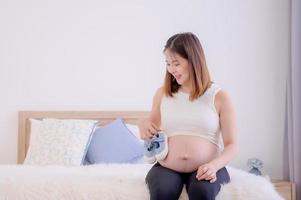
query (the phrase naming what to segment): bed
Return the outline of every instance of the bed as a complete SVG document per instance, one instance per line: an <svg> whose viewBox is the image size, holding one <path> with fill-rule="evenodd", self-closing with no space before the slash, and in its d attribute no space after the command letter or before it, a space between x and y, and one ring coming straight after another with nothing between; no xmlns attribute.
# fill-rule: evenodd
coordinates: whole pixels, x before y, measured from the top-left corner
<svg viewBox="0 0 301 200"><path fill-rule="evenodd" d="M105 164L78 166L58 166L60 165L46 166L22 165L26 156L29 145L31 127L28 119L56 118L61 119L90 119L97 120L102 125L107 124L118 117L122 117L127 123L137 124L139 118L147 116L149 112L145 111L19 111L19 118L18 157L18 165L4 165L0 166L0 199L29 199L33 200L38 199L87 199L91 200L95 199L114 200L145 200L149 199L148 189L144 179L146 174L152 165L144 163L136 164ZM222 186L221 190L216 199L221 200L254 200L280 200L284 199L276 191L273 185L270 181L263 177L256 176L235 168L227 166L232 181L228 184ZM179 200L189 200L184 188ZM287 197L286 200L292 200Z"/></svg>

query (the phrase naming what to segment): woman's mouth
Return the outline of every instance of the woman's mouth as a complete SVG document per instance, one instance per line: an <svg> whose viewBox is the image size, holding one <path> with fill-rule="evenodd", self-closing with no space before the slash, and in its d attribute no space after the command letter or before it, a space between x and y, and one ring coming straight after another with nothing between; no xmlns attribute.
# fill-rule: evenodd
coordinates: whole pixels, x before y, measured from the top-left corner
<svg viewBox="0 0 301 200"><path fill-rule="evenodd" d="M174 76L178 81L181 77L181 75L174 75Z"/></svg>

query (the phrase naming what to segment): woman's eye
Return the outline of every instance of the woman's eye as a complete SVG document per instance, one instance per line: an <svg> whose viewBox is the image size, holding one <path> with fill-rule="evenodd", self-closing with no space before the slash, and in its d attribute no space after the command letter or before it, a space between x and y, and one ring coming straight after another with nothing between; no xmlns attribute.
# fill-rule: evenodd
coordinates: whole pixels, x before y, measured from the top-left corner
<svg viewBox="0 0 301 200"><path fill-rule="evenodd" d="M173 66L177 67L181 65L179 64L173 64ZM167 67L168 65L168 67L172 65L170 64L166 64Z"/></svg>

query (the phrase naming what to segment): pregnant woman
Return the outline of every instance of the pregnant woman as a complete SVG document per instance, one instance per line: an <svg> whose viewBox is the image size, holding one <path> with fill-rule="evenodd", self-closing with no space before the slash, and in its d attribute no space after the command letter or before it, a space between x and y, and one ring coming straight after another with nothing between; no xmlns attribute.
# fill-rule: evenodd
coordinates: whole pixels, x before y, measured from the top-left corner
<svg viewBox="0 0 301 200"><path fill-rule="evenodd" d="M146 182L149 188L151 200L177 200L181 194L184 184L190 200L214 200L220 189L221 185L230 181L229 175L225 166L238 152L236 121L235 111L229 95L216 84L211 81L204 54L200 41L193 33L179 33L169 38L163 51L166 59L166 73L163 86L158 89L154 95L152 109L150 115L147 119L141 119L139 125L140 133L142 139L147 140L151 139L158 131L162 131L166 133L168 137L168 153L166 158L155 163L146 176Z"/></svg>

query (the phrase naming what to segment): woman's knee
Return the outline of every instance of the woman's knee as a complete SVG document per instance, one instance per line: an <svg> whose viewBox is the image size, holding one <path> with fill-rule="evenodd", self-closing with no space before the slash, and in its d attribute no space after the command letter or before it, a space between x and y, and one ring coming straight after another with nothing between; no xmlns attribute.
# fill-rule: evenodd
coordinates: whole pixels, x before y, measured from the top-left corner
<svg viewBox="0 0 301 200"><path fill-rule="evenodd" d="M163 180L158 177L156 178L158 179L153 179L147 182L148 187L149 189L151 200L178 200L179 197L182 191L183 185L181 182L174 182L166 180L167 179Z"/></svg>
<svg viewBox="0 0 301 200"><path fill-rule="evenodd" d="M169 186L165 186L161 185L153 186L149 185L150 197L151 200L178 200L178 199L181 193L182 189L182 187L180 191L179 188Z"/></svg>
<svg viewBox="0 0 301 200"><path fill-rule="evenodd" d="M217 172L217 179L215 182L211 183L208 181L204 181L206 180L199 181L195 178L196 174L196 172L191 175L187 184L186 188L189 195L190 199L195 199L214 200L220 190L221 186L221 184L224 184L230 181L230 178L226 168L224 167Z"/></svg>
<svg viewBox="0 0 301 200"><path fill-rule="evenodd" d="M183 182L181 176L178 174L174 172L166 170L163 168L157 167L153 167L149 172L146 177L146 182L148 186L150 194L151 200L177 200L179 197L182 191L183 186Z"/></svg>
<svg viewBox="0 0 301 200"><path fill-rule="evenodd" d="M195 182L190 184L189 188L187 190L188 195L190 200L196 200L200 199L205 200L214 200L218 193L220 189L220 184L217 184L211 183L207 181L198 181L200 182Z"/></svg>

